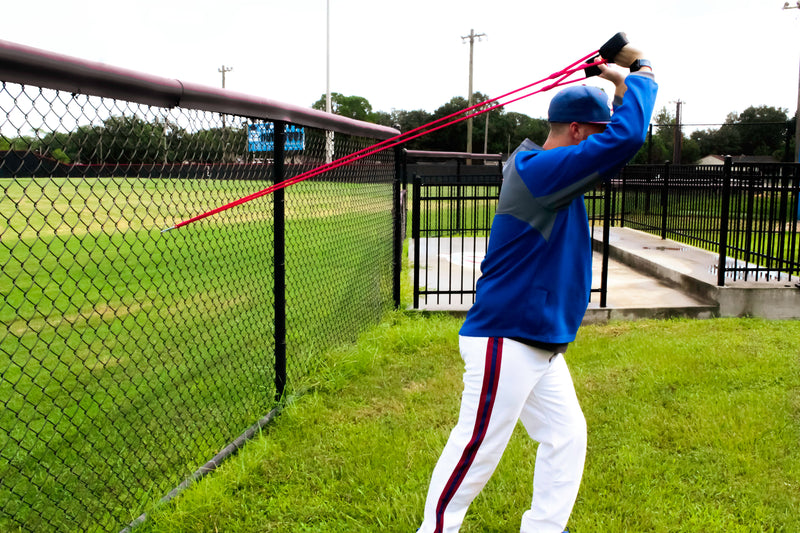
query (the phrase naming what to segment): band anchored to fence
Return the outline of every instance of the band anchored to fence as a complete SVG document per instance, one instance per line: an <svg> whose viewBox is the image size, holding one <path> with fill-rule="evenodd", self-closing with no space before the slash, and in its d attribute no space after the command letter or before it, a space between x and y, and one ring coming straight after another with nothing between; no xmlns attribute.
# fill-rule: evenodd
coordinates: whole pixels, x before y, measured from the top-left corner
<svg viewBox="0 0 800 533"><path fill-rule="evenodd" d="M164 229L162 233L179 228L272 193L299 182L335 169L428 134L545 91L580 81L586 78L567 79L572 75L607 63L606 59L597 59L598 51L593 51L565 68L537 81L501 95L456 112L380 142L310 170L234 201L205 212ZM539 89L503 102L501 100L551 80L556 80Z"/></svg>

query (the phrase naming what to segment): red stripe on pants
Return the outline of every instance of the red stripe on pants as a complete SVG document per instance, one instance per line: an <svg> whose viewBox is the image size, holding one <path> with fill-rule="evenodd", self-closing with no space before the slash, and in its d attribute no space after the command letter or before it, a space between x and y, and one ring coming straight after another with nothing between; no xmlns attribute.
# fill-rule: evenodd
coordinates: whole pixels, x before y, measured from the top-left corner
<svg viewBox="0 0 800 533"><path fill-rule="evenodd" d="M488 339L483 380L477 415L472 436L448 481L437 504L435 533L441 533L443 529L444 514L446 509L465 477L474 460L485 437L496 397L502 358L502 338L492 337Z"/></svg>

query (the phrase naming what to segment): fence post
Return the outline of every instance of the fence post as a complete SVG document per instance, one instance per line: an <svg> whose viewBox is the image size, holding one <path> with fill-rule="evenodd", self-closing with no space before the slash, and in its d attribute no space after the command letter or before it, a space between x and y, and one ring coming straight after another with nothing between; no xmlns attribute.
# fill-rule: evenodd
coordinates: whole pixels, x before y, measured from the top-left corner
<svg viewBox="0 0 800 533"><path fill-rule="evenodd" d="M420 211L421 177L415 173L413 177L412 208L412 237L414 249L413 252L414 263L413 272L413 309L419 309L419 289L420 233Z"/></svg>
<svg viewBox="0 0 800 533"><path fill-rule="evenodd" d="M625 212L626 186L627 166L623 168L621 174L621 182L620 199L619 203L620 207L619 222L620 227L623 228L625 227Z"/></svg>
<svg viewBox="0 0 800 533"><path fill-rule="evenodd" d="M664 177L661 198L661 206L662 210L661 221L661 239L666 241L667 235L667 229L668 193L671 164L668 160L664 166Z"/></svg>
<svg viewBox="0 0 800 533"><path fill-rule="evenodd" d="M792 166L793 170L793 180L792 178L787 185L795 191L794 206L793 210L796 214L795 223L800 225L800 163Z"/></svg>
<svg viewBox="0 0 800 533"><path fill-rule="evenodd" d="M274 297L274 333L276 402L280 400L284 394L287 379L286 372L286 311L285 228L284 189L278 189L273 193L274 213L274 270L273 275ZM281 121L275 121L274 128L274 160L273 164L274 180L276 184L282 182L285 176L285 123Z"/></svg>
<svg viewBox="0 0 800 533"><path fill-rule="evenodd" d="M461 160L457 158L456 163L456 191L457 195L456 202L456 221L455 228L456 232L461 231L461 205L462 201L461 172ZM450 233L452 236L453 232L451 229Z"/></svg>
<svg viewBox="0 0 800 533"><path fill-rule="evenodd" d="M780 230L778 240L778 250L780 250L776 263L776 267L780 277L780 272L791 272L791 256L788 255L787 238L791 233L789 229L795 222L794 215L789 213L789 191L790 181L786 176L786 165L780 165L780 177L777 181L779 184L777 188L779 195L779 208L778 218ZM773 178L773 183L775 182L775 178Z"/></svg>
<svg viewBox="0 0 800 533"><path fill-rule="evenodd" d="M607 308L608 276L608 268L610 248L611 202L612 204L612 194L611 179L607 178L604 182L604 186L606 190L604 201L603 214L603 243L602 262L600 296L600 308Z"/></svg>
<svg viewBox="0 0 800 533"><path fill-rule="evenodd" d="M394 308L399 310L401 303L400 284L401 280L402 250L403 245L402 238L402 225L403 221L401 199L401 186L402 176L404 172L404 162L405 149L398 146L394 148L395 166L395 173L393 183L393 292Z"/></svg>
<svg viewBox="0 0 800 533"><path fill-rule="evenodd" d="M725 280L727 253L728 230L730 201L732 162L731 156L726 156L724 162L723 171L722 204L720 216L719 258L718 267L718 275L717 286L724 286Z"/></svg>

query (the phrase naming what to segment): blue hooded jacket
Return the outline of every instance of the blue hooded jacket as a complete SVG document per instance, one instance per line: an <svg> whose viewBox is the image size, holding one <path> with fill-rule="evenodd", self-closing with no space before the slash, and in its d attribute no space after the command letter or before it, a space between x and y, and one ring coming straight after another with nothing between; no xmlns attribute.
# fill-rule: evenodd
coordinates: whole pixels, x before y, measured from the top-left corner
<svg viewBox="0 0 800 533"><path fill-rule="evenodd" d="M592 248L583 194L605 178L615 175L637 152L644 144L658 89L651 73L639 71L626 77L627 90L621 102L615 101L613 117L604 132L593 135L577 145L544 150L518 152L503 168L504 180L477 286L476 299L459 333L464 336L513 338L544 344L565 344L573 341L588 306L591 288L592 266Z"/></svg>

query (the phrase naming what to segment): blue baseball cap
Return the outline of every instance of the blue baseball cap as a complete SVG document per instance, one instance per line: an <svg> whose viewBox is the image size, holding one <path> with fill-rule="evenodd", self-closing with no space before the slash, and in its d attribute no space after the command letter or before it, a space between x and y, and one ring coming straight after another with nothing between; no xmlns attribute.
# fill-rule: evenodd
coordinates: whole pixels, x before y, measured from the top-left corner
<svg viewBox="0 0 800 533"><path fill-rule="evenodd" d="M548 122L561 123L570 123L574 122L608 124L611 120L611 112L608 97L602 89L592 86L580 85L582 86L572 86L562 90L551 100L548 113Z"/></svg>

